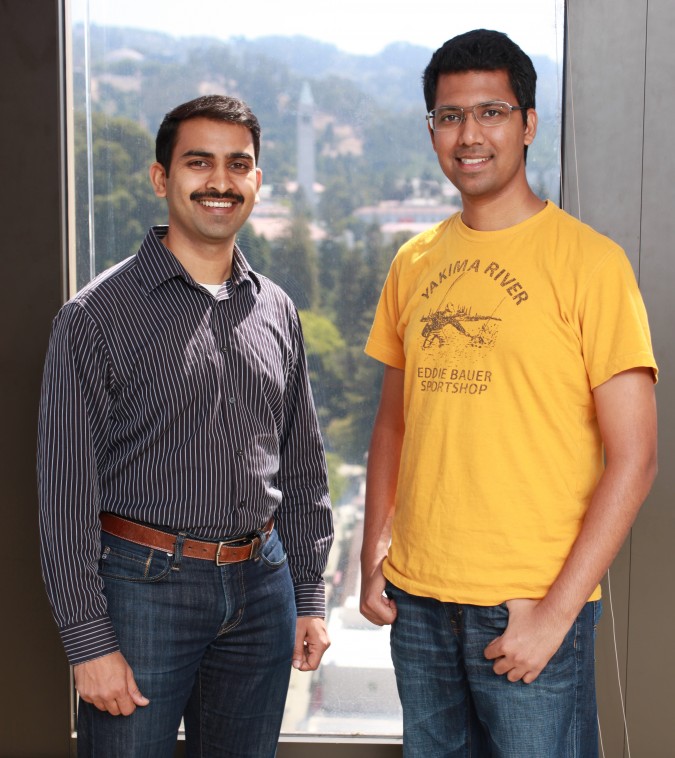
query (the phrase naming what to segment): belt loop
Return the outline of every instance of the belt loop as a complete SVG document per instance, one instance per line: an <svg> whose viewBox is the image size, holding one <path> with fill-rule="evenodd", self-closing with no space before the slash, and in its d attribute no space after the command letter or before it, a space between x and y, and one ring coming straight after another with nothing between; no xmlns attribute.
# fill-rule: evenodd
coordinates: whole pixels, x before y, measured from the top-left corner
<svg viewBox="0 0 675 758"><path fill-rule="evenodd" d="M254 541L257 539L258 540L257 545L253 545L251 558L254 560L258 560L263 549L269 536L265 529L266 529L267 524L255 532L255 536Z"/></svg>
<svg viewBox="0 0 675 758"><path fill-rule="evenodd" d="M180 532L177 536L174 548L174 552L172 570L180 571L182 559L182 553L183 543L187 536L187 532Z"/></svg>

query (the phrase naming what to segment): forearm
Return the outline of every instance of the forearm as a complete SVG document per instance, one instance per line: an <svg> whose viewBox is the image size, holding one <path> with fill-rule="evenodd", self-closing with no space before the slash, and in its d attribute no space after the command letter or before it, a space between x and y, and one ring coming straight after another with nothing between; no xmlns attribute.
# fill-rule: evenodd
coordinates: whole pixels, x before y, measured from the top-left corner
<svg viewBox="0 0 675 758"><path fill-rule="evenodd" d="M404 371L387 366L383 380L381 399L373 429L368 456L366 488L366 499L363 542L361 555L362 573L364 578L378 570L388 550L395 507L395 497L405 428L403 412Z"/></svg>
<svg viewBox="0 0 675 758"><path fill-rule="evenodd" d="M361 589L361 612L368 620L379 625L392 623L396 613L395 604L383 595L385 587L382 565L388 551L395 508L395 497L404 432L403 411L403 371L388 367L385 372L381 399L369 449L366 489L366 503L361 561L362 584Z"/></svg>
<svg viewBox="0 0 675 758"><path fill-rule="evenodd" d="M598 484L581 531L558 577L541 601L514 598L507 601L509 620L506 631L487 647L485 653L487 658L495 661L493 668L496 674L506 674L510 681L522 680L527 683L534 681L558 649L594 589L608 568L626 537L651 484L656 468L645 461L645 467L608 467Z"/></svg>
<svg viewBox="0 0 675 758"><path fill-rule="evenodd" d="M507 627L503 634L488 645L485 651L486 658L494 661L494 673L507 675L509 680L529 683L535 680L556 652L581 610L621 547L650 488L656 472L656 416L651 372L635 369L617 375L593 391L599 427L605 447L606 467L596 487L579 533L565 562L546 595L539 601L520 598L507 599L509 618Z"/></svg>
<svg viewBox="0 0 675 758"><path fill-rule="evenodd" d="M394 432L384 425L375 423L369 451L366 487L366 498L363 540L361 555L362 574L367 577L380 567L383 560L387 555L395 506L395 495L399 466L402 440L398 433Z"/></svg>
<svg viewBox="0 0 675 758"><path fill-rule="evenodd" d="M559 575L542 602L543 607L571 623L609 567L624 542L651 487L657 471L656 411L651 370L635 369L615 376L594 391L599 426L605 447L606 467L597 485L579 534Z"/></svg>
<svg viewBox="0 0 675 758"><path fill-rule="evenodd" d="M608 465L597 486L580 532L560 573L542 602L542 607L571 625L585 603L610 566L628 535L642 504L648 493L656 473L656 458L649 458L636 465Z"/></svg>

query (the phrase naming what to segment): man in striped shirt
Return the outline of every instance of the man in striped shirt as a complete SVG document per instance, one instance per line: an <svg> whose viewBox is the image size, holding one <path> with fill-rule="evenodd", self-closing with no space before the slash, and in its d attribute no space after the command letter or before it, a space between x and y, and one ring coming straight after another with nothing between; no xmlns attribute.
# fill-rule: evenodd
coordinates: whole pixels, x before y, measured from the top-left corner
<svg viewBox="0 0 675 758"><path fill-rule="evenodd" d="M277 286L251 270L234 240L258 198L262 175L258 166L260 125L245 103L230 97L208 96L185 103L168 113L159 129L150 177L155 193L167 200L169 225L150 229L137 254L101 274L64 306L55 319L45 368L38 443L42 560L45 583L79 693L78 750L84 756L172 756L180 722L184 717L188 755L265 757L275 753L291 667L314 671L327 647L323 574L333 535L324 453L308 380L301 327L293 304Z"/></svg>

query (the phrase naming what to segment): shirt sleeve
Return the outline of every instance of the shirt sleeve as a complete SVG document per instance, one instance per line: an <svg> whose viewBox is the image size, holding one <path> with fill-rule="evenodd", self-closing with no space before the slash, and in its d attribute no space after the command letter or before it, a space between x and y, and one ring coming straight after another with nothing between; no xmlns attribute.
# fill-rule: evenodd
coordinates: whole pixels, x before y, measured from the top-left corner
<svg viewBox="0 0 675 758"><path fill-rule="evenodd" d="M385 282L379 299L370 333L365 348L366 354L387 365L400 369L405 369L405 356L403 340L403 335L405 330L400 318L399 287L399 281L397 265L399 259L395 258L393 262Z"/></svg>
<svg viewBox="0 0 675 758"><path fill-rule="evenodd" d="M647 315L643 300L629 260L621 249L617 247L611 249L590 277L588 286L581 300L580 316L583 353L590 384L593 389L623 371L639 367L651 368L656 382L658 371L652 349Z"/></svg>
<svg viewBox="0 0 675 758"><path fill-rule="evenodd" d="M70 303L65 305L54 321L44 371L38 432L37 466L40 508L41 561L46 589L69 661L74 664L105 655L120 649L111 623L97 570L100 550L100 533L97 473L106 453L109 404L108 378L109 368L105 345L95 325L78 303Z"/></svg>
<svg viewBox="0 0 675 758"><path fill-rule="evenodd" d="M296 608L299 616L325 616L325 588L323 575L333 538L333 523L324 450L309 380L302 332L297 312L295 312L292 325L295 362L290 369L284 400L284 426L277 483L282 493L282 502L275 515L277 528L286 550L295 591Z"/></svg>

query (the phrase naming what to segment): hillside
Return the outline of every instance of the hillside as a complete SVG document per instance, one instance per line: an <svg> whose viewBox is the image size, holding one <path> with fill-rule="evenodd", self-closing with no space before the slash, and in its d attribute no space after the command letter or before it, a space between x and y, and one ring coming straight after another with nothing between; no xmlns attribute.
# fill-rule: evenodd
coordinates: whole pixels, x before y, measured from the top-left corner
<svg viewBox="0 0 675 758"><path fill-rule="evenodd" d="M318 154L317 179L324 184L339 168L343 155L359 156L359 172L368 184L377 187L370 199L378 199L396 181L437 175L437 165L429 146L424 119L425 109L421 89L421 75L432 50L402 42L394 43L375 56L351 55L332 45L303 37L266 37L254 40L239 38L226 42L207 37L175 38L162 33L122 28L93 26L90 31L92 108L107 114L129 118L154 134L164 114L177 103L208 92L233 94L247 100L263 125L263 163L267 181L277 185L294 177L296 161L296 105L304 81L310 83L314 99ZM533 59L539 74L540 145L531 150L530 166L542 173L557 163L557 68L553 61L540 57ZM74 34L74 66L77 77L85 75L81 27ZM84 87L76 84L75 91L81 93L76 105L84 107Z"/></svg>

